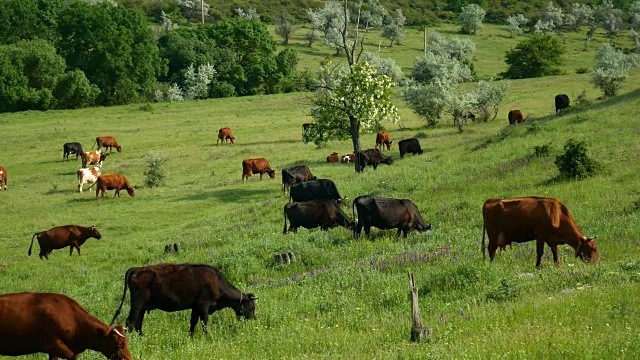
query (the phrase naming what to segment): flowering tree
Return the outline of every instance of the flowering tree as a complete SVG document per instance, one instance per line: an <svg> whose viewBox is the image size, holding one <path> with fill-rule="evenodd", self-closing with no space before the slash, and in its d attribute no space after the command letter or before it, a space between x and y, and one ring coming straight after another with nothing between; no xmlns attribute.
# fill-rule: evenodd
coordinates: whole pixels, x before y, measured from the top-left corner
<svg viewBox="0 0 640 360"><path fill-rule="evenodd" d="M313 106L311 113L315 121L316 126L309 129L305 134L305 142L310 140L319 145L331 139L344 140L351 138L355 155L360 151L359 136L360 132L379 128L381 120L388 120L395 123L398 119L396 107L391 102L393 80L385 75L380 75L374 67L365 61L355 64L348 69L338 66L333 66L330 62L318 70L318 82L315 94L311 99ZM355 168L358 172L358 157L356 157Z"/></svg>
<svg viewBox="0 0 640 360"><path fill-rule="evenodd" d="M598 48L596 56L598 63L593 72L591 80L592 84L601 90L605 96L615 96L628 76L627 69L634 66L632 58L625 55L608 44L604 44Z"/></svg>
<svg viewBox="0 0 640 360"><path fill-rule="evenodd" d="M515 35L519 35L523 33L523 30L519 27L526 24L528 20L529 19L525 18L523 14L520 13L516 15L512 15L507 18L508 30L513 38L514 36Z"/></svg>
<svg viewBox="0 0 640 360"><path fill-rule="evenodd" d="M587 25L593 22L594 18L594 10L590 5L586 4L574 3L571 12L565 16L564 24L569 27L575 31L578 31L581 26Z"/></svg>
<svg viewBox="0 0 640 360"><path fill-rule="evenodd" d="M562 26L564 18L563 10L559 7L556 7L552 1L549 1L546 6L542 9L540 19L534 26L534 33L543 33L551 31Z"/></svg>
<svg viewBox="0 0 640 360"><path fill-rule="evenodd" d="M402 9L396 9L395 16L388 16L385 18L385 22L381 36L390 40L390 47L393 45L394 41L399 45L404 36L404 26L406 21L406 17L402 13Z"/></svg>
<svg viewBox="0 0 640 360"><path fill-rule="evenodd" d="M629 8L629 19L631 27L634 30L640 30L640 0L637 0L631 4Z"/></svg>
<svg viewBox="0 0 640 360"><path fill-rule="evenodd" d="M482 22L486 14L486 12L483 8L476 4L470 4L463 7L461 12L459 16L459 20L462 25L462 32L469 34L476 34L476 31L482 27Z"/></svg>

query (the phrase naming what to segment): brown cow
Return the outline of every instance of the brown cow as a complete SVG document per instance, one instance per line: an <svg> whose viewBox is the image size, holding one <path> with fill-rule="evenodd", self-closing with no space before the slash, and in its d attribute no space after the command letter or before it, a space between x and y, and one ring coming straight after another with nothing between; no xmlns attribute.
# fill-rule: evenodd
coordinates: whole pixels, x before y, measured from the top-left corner
<svg viewBox="0 0 640 360"><path fill-rule="evenodd" d="M96 200L100 192L102 192L102 199L104 199L104 194L106 190L115 190L114 197L120 196L120 190L125 189L131 197L135 197L134 189L129 183L124 175L120 174L105 174L98 177L97 181L96 192Z"/></svg>
<svg viewBox="0 0 640 360"><path fill-rule="evenodd" d="M101 168L103 162L109 154L103 152L99 150L95 150L97 151L85 152L81 153L82 164L82 168L86 168L90 165L96 165Z"/></svg>
<svg viewBox="0 0 640 360"><path fill-rule="evenodd" d="M112 327L108 326L89 313L79 304L74 300L62 294L26 292L0 295L0 355L9 356L18 356L39 353L47 353L50 359L76 359L77 355L89 349L102 353L108 359L127 360L131 359L124 327L120 326Z"/></svg>
<svg viewBox="0 0 640 360"><path fill-rule="evenodd" d="M545 242L552 250L554 262L558 263L558 245L569 244L575 251L575 256L587 261L591 260L598 261L599 255L594 238L587 238L580 230L564 204L554 198L532 197L524 197L504 200L500 199L488 199L483 206L483 216L484 222L482 244L483 257L485 257L485 230L489 240L488 248L491 261L498 247L503 249L513 242L521 243L536 240L537 254L536 267L540 267Z"/></svg>
<svg viewBox="0 0 640 360"><path fill-rule="evenodd" d="M5 192L7 190L8 178L7 172L5 168L1 166L0 167L0 192L2 189L3 184Z"/></svg>
<svg viewBox="0 0 640 360"><path fill-rule="evenodd" d="M99 136L101 137L96 137L96 140L94 145L97 145L97 150L100 150L103 146L105 149L105 151L108 147L110 154L113 146L117 149L117 152L122 152L122 147L118 145L117 141L116 140L113 136Z"/></svg>
<svg viewBox="0 0 640 360"><path fill-rule="evenodd" d="M385 145L388 151L389 151L393 142L393 141L390 140L390 138L389 134L385 131L380 131L377 133L376 140L376 144L375 148L380 148L381 151L385 151L384 150Z"/></svg>
<svg viewBox="0 0 640 360"><path fill-rule="evenodd" d="M264 173L268 173L271 179L275 178L275 172L270 166L268 162L265 158L256 158L254 159L244 159L242 162L243 171L242 176L242 183L246 180L248 181L248 177L252 176L253 173L259 173L261 181Z"/></svg>
<svg viewBox="0 0 640 360"><path fill-rule="evenodd" d="M341 157L341 162L344 163L351 163L355 161L355 154L351 153L353 154L346 154Z"/></svg>
<svg viewBox="0 0 640 360"><path fill-rule="evenodd" d="M523 114L520 110L510 110L508 114L508 118L510 126L511 125L513 125L517 123L521 123L526 121L526 119Z"/></svg>
<svg viewBox="0 0 640 360"><path fill-rule="evenodd" d="M327 155L326 161L329 163L335 163L340 162L340 160L337 152L333 152L333 153L328 156Z"/></svg>
<svg viewBox="0 0 640 360"><path fill-rule="evenodd" d="M74 247L77 251L78 255L80 255L80 246L84 244L89 238L101 239L101 235L95 226L87 227L76 225L66 225L54 227L46 231L38 232L33 235L30 247L27 254L30 256L32 252L33 241L36 236L40 247L40 251L39 255L41 259L44 257L48 260L48 255L55 249L60 249L69 246L71 257Z"/></svg>
<svg viewBox="0 0 640 360"><path fill-rule="evenodd" d="M218 134L218 138L216 142L217 145L220 140L222 144L226 144L229 139L233 145L234 143L235 138L232 134L232 130L228 127L223 127L225 128L220 128Z"/></svg>
<svg viewBox="0 0 640 360"><path fill-rule="evenodd" d="M217 268L202 264L176 264L167 263L161 264L129 268L125 274L124 283L124 289L121 302L111 322L116 320L120 313L125 299L127 288L130 288L130 311L126 321L127 327L136 329L142 336L142 325L145 313L155 309L170 312L191 309L190 326L190 334L193 336L197 323L201 319L203 332L207 334L207 326L209 315L216 311L229 307L235 311L237 318L255 319L255 301L257 297L250 293L243 293L230 283Z"/></svg>

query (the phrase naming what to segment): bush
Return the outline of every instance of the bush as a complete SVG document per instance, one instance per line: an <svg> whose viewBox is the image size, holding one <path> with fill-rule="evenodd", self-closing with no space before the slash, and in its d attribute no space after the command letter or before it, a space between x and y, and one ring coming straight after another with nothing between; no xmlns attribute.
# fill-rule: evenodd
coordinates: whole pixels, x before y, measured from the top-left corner
<svg viewBox="0 0 640 360"><path fill-rule="evenodd" d="M542 124L537 121L531 121L526 129L526 132L529 134L534 134L547 129L546 125Z"/></svg>
<svg viewBox="0 0 640 360"><path fill-rule="evenodd" d="M560 176L564 178L577 179L585 178L595 174L600 167L600 164L596 161L588 156L586 145L583 141L577 141L570 138L564 146L564 152L560 155L557 156L554 162L560 172Z"/></svg>
<svg viewBox="0 0 640 360"><path fill-rule="evenodd" d="M580 67L576 69L576 74L584 74L589 72L589 69L586 67Z"/></svg>
<svg viewBox="0 0 640 360"><path fill-rule="evenodd" d="M507 52L505 61L509 68L501 74L503 77L515 79L538 77L553 75L557 75L561 73L559 65L562 63L562 56L564 52L564 46L557 37L546 34L537 34L517 44L516 48Z"/></svg>
<svg viewBox="0 0 640 360"><path fill-rule="evenodd" d="M166 175L162 165L167 161L166 157L161 154L157 153L152 153L147 155L145 159L147 166L146 170L144 171L145 181L144 179L145 185L151 188L160 186L164 184Z"/></svg>
<svg viewBox="0 0 640 360"><path fill-rule="evenodd" d="M66 73L59 78L54 91L55 98L57 99L57 107L63 109L72 109L85 107L93 105L96 98L100 92L97 86L90 83L83 72L80 70L73 70Z"/></svg>
<svg viewBox="0 0 640 360"><path fill-rule="evenodd" d="M543 157L548 157L550 154L550 146L549 144L545 144L545 145L538 146L534 146L534 157L542 158Z"/></svg>
<svg viewBox="0 0 640 360"><path fill-rule="evenodd" d="M575 102L578 106L588 106L592 104L592 100L588 99L586 94L586 90L583 90L581 94L578 95Z"/></svg>

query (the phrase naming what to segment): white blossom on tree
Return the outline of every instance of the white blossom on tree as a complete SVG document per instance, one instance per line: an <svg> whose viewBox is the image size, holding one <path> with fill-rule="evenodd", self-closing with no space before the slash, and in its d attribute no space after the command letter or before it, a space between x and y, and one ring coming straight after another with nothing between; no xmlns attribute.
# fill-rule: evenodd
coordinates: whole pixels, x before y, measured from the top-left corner
<svg viewBox="0 0 640 360"><path fill-rule="evenodd" d="M632 58L627 56L607 43L599 47L595 57L598 62L593 72L591 80L592 84L601 90L605 96L615 96L628 76L627 70L634 65Z"/></svg>
<svg viewBox="0 0 640 360"><path fill-rule="evenodd" d="M205 16L209 13L210 5L206 2L202 3L198 0L176 0L176 5L180 8L184 15L187 19L200 21L202 19L203 11Z"/></svg>
<svg viewBox="0 0 640 360"><path fill-rule="evenodd" d="M591 24L594 20L594 10L589 4L574 3L572 6L571 12L566 15L564 20L564 24L569 27L574 31L578 31L580 27Z"/></svg>
<svg viewBox="0 0 640 360"><path fill-rule="evenodd" d="M541 11L540 19L538 21L534 26L534 33L545 33L550 32L562 26L564 17L563 11L560 7L556 7L552 1L549 1L546 5Z"/></svg>
<svg viewBox="0 0 640 360"><path fill-rule="evenodd" d="M369 0L368 2L364 3L362 8L361 15L361 21L363 28L365 32L370 28L378 28L382 26L384 18L387 14L386 10L379 0Z"/></svg>
<svg viewBox="0 0 640 360"><path fill-rule="evenodd" d="M255 8L250 7L246 9L246 10L242 8L235 8L236 15L242 18L249 20L260 21L260 16L256 10Z"/></svg>
<svg viewBox="0 0 640 360"><path fill-rule="evenodd" d="M162 11L161 14L161 18L162 30L165 32L169 32L177 28L177 24L174 24L164 11Z"/></svg>
<svg viewBox="0 0 640 360"><path fill-rule="evenodd" d="M597 6L594 12L596 21L600 23L607 32L610 37L617 35L623 26L622 11L616 8L611 0L603 0L601 4Z"/></svg>
<svg viewBox="0 0 640 360"><path fill-rule="evenodd" d="M476 4L470 4L461 8L462 10L459 16L459 20L462 25L462 32L469 34L476 34L478 29L482 28L483 24L482 23L487 12L480 6Z"/></svg>
<svg viewBox="0 0 640 360"><path fill-rule="evenodd" d="M476 113L478 119L486 121L495 119L498 112L498 105L505 99L509 85L506 81L496 82L491 79L488 81L483 80L479 81L474 92L475 94L475 104L473 104L472 108Z"/></svg>
<svg viewBox="0 0 640 360"><path fill-rule="evenodd" d="M197 72L192 64L184 71L184 85L183 96L185 100L190 100L206 98L208 97L208 86L213 79L216 72L212 64L203 64L199 66Z"/></svg>
<svg viewBox="0 0 640 360"><path fill-rule="evenodd" d="M520 35L524 32L523 31L520 27L526 24L528 20L529 19L525 18L523 14L519 13L519 14L512 15L508 17L506 21L508 25L508 30L513 38L516 35Z"/></svg>
<svg viewBox="0 0 640 360"><path fill-rule="evenodd" d="M387 16L385 19L385 23L383 26L382 37L386 38L390 40L390 46L393 46L394 41L399 45L404 36L404 26L406 21L406 17L402 13L401 9L396 9L394 16Z"/></svg>
<svg viewBox="0 0 640 360"><path fill-rule="evenodd" d="M629 19L630 25L633 30L640 30L640 1L637 0L631 4L629 8Z"/></svg>
<svg viewBox="0 0 640 360"><path fill-rule="evenodd" d="M365 61L375 68L378 72L380 74L388 76L393 80L395 86L404 76L401 67L396 63L394 59L390 58L383 58L378 55L374 53L364 52L362 58Z"/></svg>

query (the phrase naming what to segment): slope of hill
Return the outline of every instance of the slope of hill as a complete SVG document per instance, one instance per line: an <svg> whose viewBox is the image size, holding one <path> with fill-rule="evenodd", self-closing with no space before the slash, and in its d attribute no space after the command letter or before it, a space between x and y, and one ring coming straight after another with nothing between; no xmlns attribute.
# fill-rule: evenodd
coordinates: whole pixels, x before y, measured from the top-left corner
<svg viewBox="0 0 640 360"><path fill-rule="evenodd" d="M390 152L396 162L356 175L350 165L324 163L329 152L351 153L349 142L331 142L324 150L301 144L301 128L309 109L301 93L176 103L0 115L0 163L9 171L9 191L1 193L0 293L23 291L48 291L68 294L104 321L109 321L119 302L126 268L162 262L200 262L219 266L235 286L258 295L257 321L238 321L229 309L211 316L208 337L198 328L193 340L188 335L189 312L167 313L155 311L145 317L145 336L129 338L132 355L146 359L370 358L636 358L640 353L638 338L640 262L639 123L640 91L634 86L640 79L636 69L619 96L582 107L574 106L559 117L553 114L553 95L563 91L574 99L584 88L592 101L598 95L583 74L511 82L511 99L492 122L471 124L459 135L448 123L429 130L399 101L402 122L386 126L394 140L418 136L426 153L399 159L396 147ZM280 194L280 168L305 162L319 178L331 178L349 199L365 194L413 199L434 230L397 240L394 231L373 231L373 237L354 239L343 227L326 231L300 229L297 234L282 235L282 207L288 200ZM587 265L574 258L569 246L561 246L559 266L554 266L546 247L541 270L535 270L534 243L513 246L491 263L483 263L479 245L482 229L481 206L486 199L526 195L552 196L566 203L583 232L596 237L603 261ZM94 193L77 194L75 172L81 163L61 161L62 143L79 140L87 149L99 135L114 135L124 149L105 160L104 173L124 173L137 188L136 196L94 201ZM104 238L88 240L79 257L57 249L46 262L26 255L32 234L61 224L97 225ZM549 144L555 156L568 138L585 140L592 156L605 166L597 176L581 181L558 181L553 158L530 158L534 146ZM406 270L415 272L424 322L434 330L430 345L409 344L410 312ZM145 156L154 151L168 156L166 187L142 188ZM277 171L277 180L253 178L241 185L241 159L265 156ZM516 107L536 122L507 127L506 112ZM226 126L233 128L237 144L215 146L216 129ZM299 261L289 266L274 265L273 252L293 250ZM183 252L164 255L164 244L180 242ZM363 147L374 147L374 133L362 136ZM125 322L128 301L119 322ZM99 358L95 353L82 356L87 359Z"/></svg>

